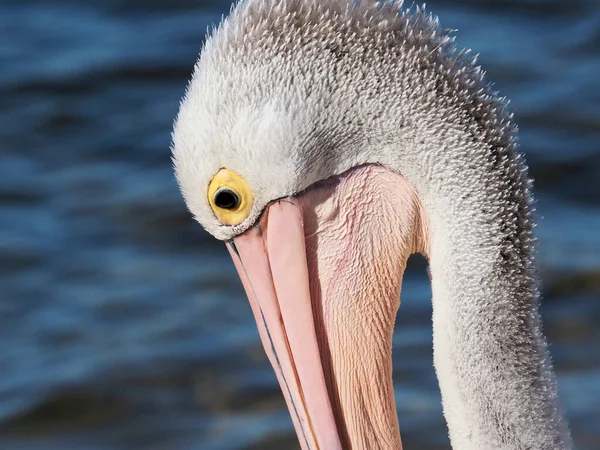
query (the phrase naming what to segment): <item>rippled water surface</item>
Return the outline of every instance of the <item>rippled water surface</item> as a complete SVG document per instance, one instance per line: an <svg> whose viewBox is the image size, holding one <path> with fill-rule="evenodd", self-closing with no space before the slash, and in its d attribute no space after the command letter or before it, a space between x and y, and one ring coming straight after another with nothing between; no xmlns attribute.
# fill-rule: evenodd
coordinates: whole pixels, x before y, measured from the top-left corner
<svg viewBox="0 0 600 450"><path fill-rule="evenodd" d="M229 1L2 1L0 7L0 449L196 449L217 450L298 448L276 380L262 350L248 304L226 251L189 218L172 175L168 146L172 121L208 26L229 10ZM544 282L542 310L562 396L579 450L600 449L600 2L589 0L457 1L433 0L428 5L448 28L458 29L459 45L473 48L499 90L511 99L521 130L521 141L534 175L538 205L541 274ZM415 260L407 277L394 343L396 396L406 449L440 449L449 447L432 361L430 289L422 262Z"/></svg>

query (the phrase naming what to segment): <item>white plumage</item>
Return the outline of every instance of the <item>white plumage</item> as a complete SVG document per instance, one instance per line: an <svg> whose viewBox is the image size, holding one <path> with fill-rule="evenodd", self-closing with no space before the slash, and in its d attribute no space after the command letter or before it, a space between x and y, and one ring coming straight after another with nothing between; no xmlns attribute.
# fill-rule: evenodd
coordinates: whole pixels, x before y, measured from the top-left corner
<svg viewBox="0 0 600 450"><path fill-rule="evenodd" d="M230 239L252 226L270 201L298 193L317 182L362 164L380 164L403 175L418 192L430 220L435 362L452 443L456 449L570 449L570 436L556 401L555 383L539 324L531 229L529 184L524 163L516 149L515 126L503 100L484 83L483 73L469 53L455 50L454 39L423 9L402 10L402 4L341 0L248 0L240 2L207 40L182 103L173 134L173 155L177 178L189 208L199 222L218 239ZM219 224L206 199L206 188L212 176L223 166L242 174L254 192L254 207L245 222L232 227Z"/></svg>

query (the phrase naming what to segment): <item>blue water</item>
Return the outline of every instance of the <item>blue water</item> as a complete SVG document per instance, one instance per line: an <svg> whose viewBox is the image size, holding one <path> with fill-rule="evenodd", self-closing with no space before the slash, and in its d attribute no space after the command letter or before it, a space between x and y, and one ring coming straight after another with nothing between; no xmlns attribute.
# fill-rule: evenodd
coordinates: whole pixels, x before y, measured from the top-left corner
<svg viewBox="0 0 600 450"><path fill-rule="evenodd" d="M225 247L211 238L188 216L172 175L169 146L171 124L207 28L229 10L229 1L6 1L0 8L0 449L104 449L234 450L298 448L281 394L261 347L248 305ZM531 166L538 203L539 263L544 284L542 310L562 397L579 450L600 449L600 2L593 0L495 0L483 1L433 0L428 5L448 28L458 29L459 45L473 48L499 90L510 98L520 126L522 147ZM441 449L449 446L432 364L430 291L422 262L415 259L407 275L394 343L396 394L406 449Z"/></svg>

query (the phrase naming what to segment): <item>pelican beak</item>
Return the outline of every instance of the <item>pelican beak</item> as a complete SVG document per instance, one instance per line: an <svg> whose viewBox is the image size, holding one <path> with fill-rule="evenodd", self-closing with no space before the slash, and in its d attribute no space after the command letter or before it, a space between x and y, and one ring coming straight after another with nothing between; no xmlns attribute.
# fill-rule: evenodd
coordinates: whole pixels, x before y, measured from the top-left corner
<svg viewBox="0 0 600 450"><path fill-rule="evenodd" d="M227 243L228 247L250 302L258 327L261 339L269 359L274 368L290 412L301 446L303 450L342 450L341 441L325 379L323 364L315 327L307 261L302 209L295 200L286 199L272 204L265 213L260 223Z"/></svg>
<svg viewBox="0 0 600 450"><path fill-rule="evenodd" d="M405 264L410 254L416 252L427 253L427 231L417 194L402 176L379 166L365 166L326 180L293 198L277 201L268 207L259 223L227 244L251 304L265 350L275 370L303 450L330 450L374 448L402 448L392 382L392 338Z"/></svg>

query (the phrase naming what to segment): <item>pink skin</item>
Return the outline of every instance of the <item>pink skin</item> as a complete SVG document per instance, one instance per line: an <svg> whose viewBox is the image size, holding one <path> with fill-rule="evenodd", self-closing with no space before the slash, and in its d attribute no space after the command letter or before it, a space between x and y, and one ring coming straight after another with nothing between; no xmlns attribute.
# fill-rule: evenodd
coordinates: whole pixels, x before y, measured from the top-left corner
<svg viewBox="0 0 600 450"><path fill-rule="evenodd" d="M259 224L237 238L228 246L250 301L266 352L276 372L303 450L366 449L402 449L393 392L391 353L393 326L398 307L403 272L409 255L415 252L427 253L427 229L422 207L416 193L402 176L377 166L364 166L315 186L297 198L279 201L269 206Z"/></svg>

